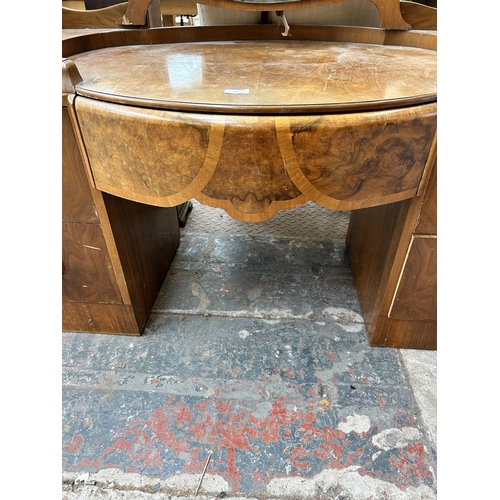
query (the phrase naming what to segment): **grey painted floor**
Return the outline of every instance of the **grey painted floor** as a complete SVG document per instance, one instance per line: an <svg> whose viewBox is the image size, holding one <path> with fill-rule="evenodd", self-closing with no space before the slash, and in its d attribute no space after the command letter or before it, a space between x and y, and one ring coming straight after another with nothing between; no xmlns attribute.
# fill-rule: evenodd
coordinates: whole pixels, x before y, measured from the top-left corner
<svg viewBox="0 0 500 500"><path fill-rule="evenodd" d="M225 234L257 236L262 235L290 238L301 238L314 241L319 239L319 235L326 240L344 243L349 221L349 213L332 211L318 206L312 203L308 203L293 210L278 213L275 217L262 223L248 224L237 221L228 216L224 211L204 206L193 200L194 209L190 214L184 231L199 234ZM400 349L399 353L409 385L414 394L433 443L437 448L437 352L420 350Z"/></svg>
<svg viewBox="0 0 500 500"><path fill-rule="evenodd" d="M221 210L203 206L193 199L194 209L190 214L184 231L199 234L236 234L253 236L264 235L279 237L308 239L313 241L318 240L319 235L326 240L344 243L349 221L349 213L332 211L309 203L290 211L280 212L272 219L259 224L246 224L233 219ZM437 448L437 352L420 350L400 349L399 354L409 386L413 392L433 443Z"/></svg>
<svg viewBox="0 0 500 500"><path fill-rule="evenodd" d="M368 346L344 246L349 214L329 211L311 204L279 214L268 222L250 225L234 221L223 212L194 203L180 245L142 338L67 333L63 334L63 499L127 499L222 498L367 500L388 499L435 499L437 493L436 352L374 348Z"/></svg>

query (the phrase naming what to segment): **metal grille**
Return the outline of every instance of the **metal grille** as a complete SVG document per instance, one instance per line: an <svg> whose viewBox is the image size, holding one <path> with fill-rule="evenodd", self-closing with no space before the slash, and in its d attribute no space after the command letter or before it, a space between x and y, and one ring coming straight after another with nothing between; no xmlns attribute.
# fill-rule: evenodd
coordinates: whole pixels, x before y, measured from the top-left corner
<svg viewBox="0 0 500 500"><path fill-rule="evenodd" d="M274 217L266 221L257 223L247 223L235 220L227 214L224 210L203 205L192 199L193 208L189 214L185 227L182 231L186 233L225 234L244 234L252 236L265 235L280 237L285 237L322 240L329 240L339 242L345 242L349 220L350 212L333 211L309 202L293 209L278 212Z"/></svg>

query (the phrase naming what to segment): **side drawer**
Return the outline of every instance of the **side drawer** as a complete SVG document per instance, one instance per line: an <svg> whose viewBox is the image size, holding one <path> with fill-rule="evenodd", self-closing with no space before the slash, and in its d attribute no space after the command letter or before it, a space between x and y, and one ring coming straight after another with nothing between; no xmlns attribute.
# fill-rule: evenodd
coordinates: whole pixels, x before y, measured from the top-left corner
<svg viewBox="0 0 500 500"><path fill-rule="evenodd" d="M390 318L402 320L437 320L437 237L422 237L414 236L407 257L389 316Z"/></svg>
<svg viewBox="0 0 500 500"><path fill-rule="evenodd" d="M62 278L62 301L106 303L122 304L122 300L113 272L110 259L101 229L98 224L70 223L62 223L62 257L63 261Z"/></svg>

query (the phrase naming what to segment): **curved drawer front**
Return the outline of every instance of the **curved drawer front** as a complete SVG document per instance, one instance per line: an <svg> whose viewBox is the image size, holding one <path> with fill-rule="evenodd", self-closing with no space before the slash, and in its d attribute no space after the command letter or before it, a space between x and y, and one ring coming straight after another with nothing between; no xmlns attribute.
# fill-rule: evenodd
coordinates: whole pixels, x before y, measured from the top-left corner
<svg viewBox="0 0 500 500"><path fill-rule="evenodd" d="M331 209L349 210L397 201L415 196L431 149L436 129L436 104L431 104L389 111L309 116L263 116L192 113L141 108L77 97L75 109L96 187L111 194L144 203L162 206L174 206L193 198L211 206L223 208L236 219L251 222L261 221L271 217L279 210L292 208L310 200Z"/></svg>
<svg viewBox="0 0 500 500"><path fill-rule="evenodd" d="M412 197L416 194L436 131L436 105L428 105L394 111L303 117L278 118L285 128L289 127L291 137L288 151L295 153L287 169L296 185L313 201L333 209L352 209L373 206Z"/></svg>

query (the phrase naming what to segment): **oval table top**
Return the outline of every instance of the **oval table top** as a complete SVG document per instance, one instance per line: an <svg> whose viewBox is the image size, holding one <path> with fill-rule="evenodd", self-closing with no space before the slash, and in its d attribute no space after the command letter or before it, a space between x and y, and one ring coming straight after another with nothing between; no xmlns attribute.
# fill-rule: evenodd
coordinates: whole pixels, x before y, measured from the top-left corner
<svg viewBox="0 0 500 500"><path fill-rule="evenodd" d="M198 111L245 113L301 113L369 110L393 108L436 101L437 56L435 51L411 47L360 43L286 40L274 41L197 42L111 47L77 54L72 57L84 80L75 87L77 94L102 100L153 108Z"/></svg>

